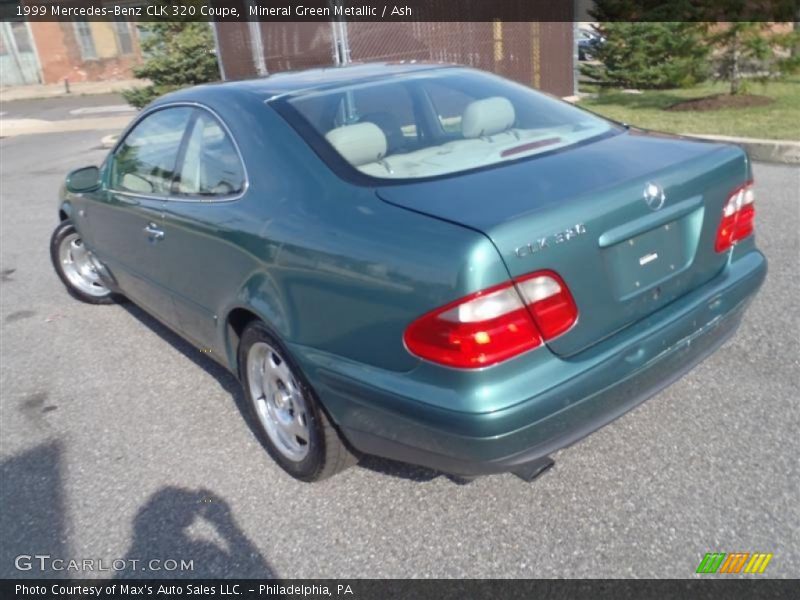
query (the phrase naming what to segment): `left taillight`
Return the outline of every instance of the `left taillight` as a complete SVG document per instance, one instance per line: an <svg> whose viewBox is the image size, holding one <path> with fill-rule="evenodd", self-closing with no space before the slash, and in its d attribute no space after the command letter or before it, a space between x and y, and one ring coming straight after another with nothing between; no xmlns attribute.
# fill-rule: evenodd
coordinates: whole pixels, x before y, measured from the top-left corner
<svg viewBox="0 0 800 600"><path fill-rule="evenodd" d="M730 195L724 207L715 242L715 250L719 253L726 251L738 241L747 237L753 233L755 212L753 182L749 181L743 185L735 189Z"/></svg>
<svg viewBox="0 0 800 600"><path fill-rule="evenodd" d="M432 311L415 320L405 331L404 340L409 351L422 358L436 363L458 368L479 368L499 363L536 347L569 329L577 319L577 308L567 286L559 276L551 271L541 271L470 295Z"/></svg>

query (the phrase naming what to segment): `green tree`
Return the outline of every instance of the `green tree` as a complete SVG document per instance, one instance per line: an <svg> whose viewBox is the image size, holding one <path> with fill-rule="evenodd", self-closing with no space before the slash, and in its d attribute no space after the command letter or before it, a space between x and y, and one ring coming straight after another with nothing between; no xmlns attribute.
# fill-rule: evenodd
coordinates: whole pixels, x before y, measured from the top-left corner
<svg viewBox="0 0 800 600"><path fill-rule="evenodd" d="M722 25L709 35L709 42L715 50L715 56L719 63L717 77L730 83L729 94L737 94L746 90L748 81L755 80L763 83L796 71L800 68L800 60L795 51L798 41L798 33L795 29L785 33L775 31L772 22L750 22L742 21Z"/></svg>
<svg viewBox="0 0 800 600"><path fill-rule="evenodd" d="M156 98L166 93L185 87L219 80L220 76L211 26L208 22L176 21L143 23L139 26L143 53L145 58L142 65L134 69L134 75L138 78L150 80L151 84L147 87L124 90L123 95L131 105L141 108Z"/></svg>
<svg viewBox="0 0 800 600"><path fill-rule="evenodd" d="M638 88L664 88L689 87L706 79L709 73L708 55L710 50L704 40L707 24L700 22L637 22L608 21L600 22L597 28L606 41L595 51L595 58L603 64L582 65L582 73L602 83L619 86Z"/></svg>
<svg viewBox="0 0 800 600"><path fill-rule="evenodd" d="M770 41L772 45L773 54L772 56L773 60L772 64L773 70L779 78L800 72L800 22L794 21L789 29L788 23L786 31L772 33ZM797 14L796 18L800 18L800 4L798 4Z"/></svg>

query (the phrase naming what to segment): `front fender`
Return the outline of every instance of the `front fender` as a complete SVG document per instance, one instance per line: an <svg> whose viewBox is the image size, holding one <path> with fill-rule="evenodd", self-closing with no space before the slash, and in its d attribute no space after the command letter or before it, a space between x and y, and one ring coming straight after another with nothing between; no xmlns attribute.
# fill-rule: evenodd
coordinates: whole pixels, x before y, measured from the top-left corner
<svg viewBox="0 0 800 600"><path fill-rule="evenodd" d="M66 193L65 184L62 184L61 188L59 191L59 204L58 208L59 220L62 221L68 219L72 219L73 213L73 206L71 202L66 198L67 194Z"/></svg>

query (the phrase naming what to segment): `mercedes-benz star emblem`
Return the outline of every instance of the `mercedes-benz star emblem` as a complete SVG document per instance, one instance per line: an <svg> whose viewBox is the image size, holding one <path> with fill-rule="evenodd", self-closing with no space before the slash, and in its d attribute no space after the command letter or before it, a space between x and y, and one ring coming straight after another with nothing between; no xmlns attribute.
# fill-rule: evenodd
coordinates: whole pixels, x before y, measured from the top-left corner
<svg viewBox="0 0 800 600"><path fill-rule="evenodd" d="M665 202L666 197L662 187L656 183L650 182L646 184L643 194L644 199L648 206L654 211L656 211L662 208Z"/></svg>

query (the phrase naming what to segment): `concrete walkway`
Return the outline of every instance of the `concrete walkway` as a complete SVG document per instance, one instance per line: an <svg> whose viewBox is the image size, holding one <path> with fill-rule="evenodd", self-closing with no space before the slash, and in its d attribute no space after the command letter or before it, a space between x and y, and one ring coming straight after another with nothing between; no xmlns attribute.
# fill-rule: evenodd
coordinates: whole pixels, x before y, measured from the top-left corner
<svg viewBox="0 0 800 600"><path fill-rule="evenodd" d="M69 88L71 92L67 93L64 83L0 87L0 102L8 102L16 100L25 100L30 99L102 94L117 92L134 87L143 87L149 84L148 80L132 79L114 80L91 82L70 83Z"/></svg>

